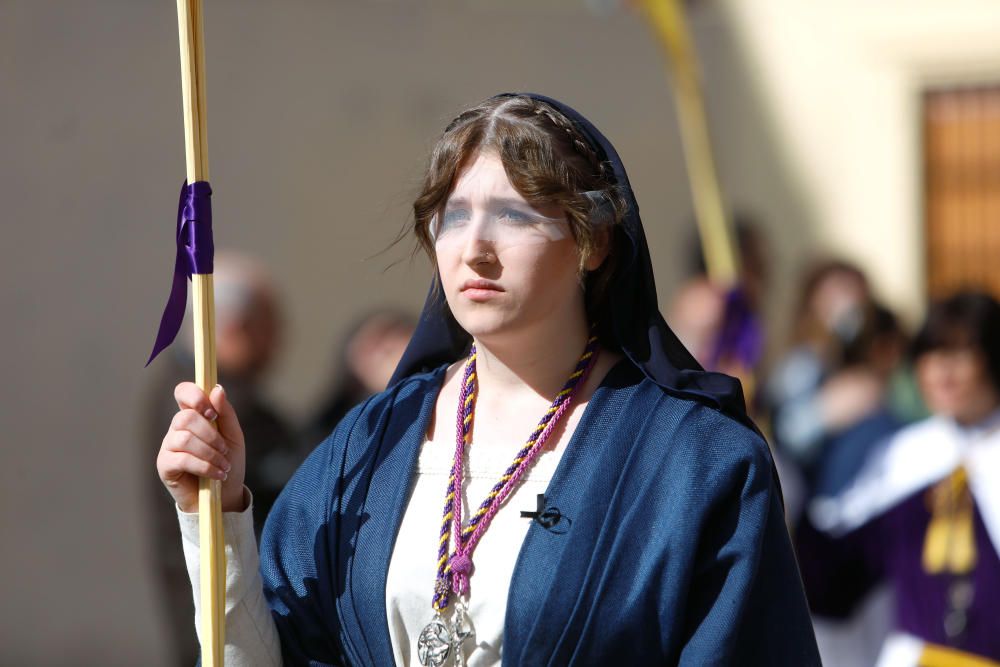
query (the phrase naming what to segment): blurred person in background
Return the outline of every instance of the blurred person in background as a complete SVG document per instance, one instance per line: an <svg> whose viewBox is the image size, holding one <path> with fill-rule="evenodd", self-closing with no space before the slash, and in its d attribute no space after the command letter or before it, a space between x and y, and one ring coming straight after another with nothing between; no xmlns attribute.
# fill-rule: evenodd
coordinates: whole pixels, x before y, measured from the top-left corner
<svg viewBox="0 0 1000 667"><path fill-rule="evenodd" d="M837 497L818 497L811 502L798 532L799 560L812 609L822 616L843 617L876 585L888 582L895 596L893 625L895 630L883 646L878 666L1000 665L1000 383L1000 303L983 293L965 292L933 305L912 349L918 383L932 416L900 431L872 454L852 484Z"/></svg>
<svg viewBox="0 0 1000 667"><path fill-rule="evenodd" d="M739 272L737 286L744 298L739 301L740 309L738 316L753 318L753 329L748 354L734 356L723 349L728 341L720 340L727 325L726 317L733 317L730 286L716 284L709 278L700 235L695 236L689 246L688 255L690 262L688 277L675 292L668 309L667 320L680 340L704 369L727 373L741 380L749 404L753 405L753 389L762 354L763 332L761 328L763 295L769 281L767 241L759 225L750 217L742 213L735 213L732 226L738 256ZM748 356L752 358L749 367L745 364Z"/></svg>
<svg viewBox="0 0 1000 667"><path fill-rule="evenodd" d="M392 309L384 308L372 312L359 319L349 332L341 352L339 362L339 374L333 386L329 389L312 417L307 420L304 441L317 443L326 438L345 415L364 399L385 389L408 344L416 323L412 316Z"/></svg>
<svg viewBox="0 0 1000 667"><path fill-rule="evenodd" d="M832 382L826 382L847 365L849 352L858 348L874 306L867 280L861 270L846 262L834 260L818 263L806 272L794 320L790 351L778 361L766 382L763 400L770 414L774 445L786 461L796 466L805 486L805 497L811 495L822 448L829 436L855 423L880 403L882 387L873 375L862 369L842 375ZM801 500L798 506L789 506L793 515L801 508Z"/></svg>
<svg viewBox="0 0 1000 667"><path fill-rule="evenodd" d="M840 364L823 379L817 392L828 404L827 410L835 414L842 397L846 396L851 412L840 419L831 420L836 426L824 434L813 459L805 470L810 474L797 478L805 481L796 490L795 500L800 507L815 495L835 495L852 481L873 449L912 419L900 401L898 387L908 387L908 365L904 363L908 338L892 312L873 302L865 312L859 333L845 345L839 354ZM813 619L817 640L826 667L850 667L873 664L891 627L892 595L881 588L872 592L848 618L834 620L823 618ZM869 405L853 403L850 394L859 386L871 389ZM784 480L795 479L790 470L783 468Z"/></svg>
<svg viewBox="0 0 1000 667"><path fill-rule="evenodd" d="M745 293L752 309L759 312L763 307L764 294L768 286L771 278L769 242L763 228L753 215L737 210L732 217L732 231L739 263L738 282ZM697 234L689 247L689 276L693 279L707 277L708 273L701 237Z"/></svg>
<svg viewBox="0 0 1000 667"><path fill-rule="evenodd" d="M697 275L685 281L675 292L669 306L667 320L681 341L703 368L711 361L722 325L725 309L725 291L710 281L707 276Z"/></svg>
<svg viewBox="0 0 1000 667"><path fill-rule="evenodd" d="M305 455L293 427L260 394L261 380L274 361L281 347L282 323L279 303L271 277L256 259L230 252L220 252L215 258L214 281L216 312L216 353L220 382L225 383L231 401L239 410L250 448L246 482L255 488L255 500L264 510L257 517L255 528L259 535L266 512ZM170 635L177 652L178 664L191 665L198 659L199 650L193 620L194 608L174 509L165 501L162 484L150 484L153 561L161 588ZM177 404L170 398L175 384L190 377L193 364L191 333L189 328L162 358L146 399L142 427L151 452L159 449L163 432L176 414Z"/></svg>
<svg viewBox="0 0 1000 667"><path fill-rule="evenodd" d="M839 493L854 479L873 447L908 423L926 415L918 397L913 396L913 376L905 355L910 341L895 315L883 305L874 301L864 314L860 332L843 350L839 367L828 375L819 388L819 398L832 425L816 453L809 478L811 494L830 496ZM859 389L862 397L872 400L869 405L857 403L851 393Z"/></svg>

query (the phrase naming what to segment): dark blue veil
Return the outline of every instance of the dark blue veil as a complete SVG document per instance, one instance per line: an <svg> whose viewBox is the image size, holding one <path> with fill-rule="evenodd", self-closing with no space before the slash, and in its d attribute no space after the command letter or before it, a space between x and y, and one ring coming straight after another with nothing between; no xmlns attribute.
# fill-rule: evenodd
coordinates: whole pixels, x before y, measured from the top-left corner
<svg viewBox="0 0 1000 667"><path fill-rule="evenodd" d="M552 106L572 121L601 159L612 167L616 184L629 209L622 222L616 229L614 241L618 262L609 283L605 311L596 314L603 336L650 379L672 395L695 400L719 410L756 431L747 414L742 389L738 380L724 374L704 371L668 326L659 311L651 261L637 203L622 162L613 146L595 126L571 107L543 95L528 93L524 95ZM468 351L470 336L459 327L439 290L431 288L415 331L390 383L390 387L407 376L458 360Z"/></svg>

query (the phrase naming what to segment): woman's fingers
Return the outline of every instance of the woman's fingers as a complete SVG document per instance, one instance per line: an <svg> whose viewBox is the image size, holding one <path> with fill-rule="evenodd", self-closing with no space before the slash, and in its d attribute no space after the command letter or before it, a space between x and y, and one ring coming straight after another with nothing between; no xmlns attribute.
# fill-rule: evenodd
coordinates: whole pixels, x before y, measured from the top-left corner
<svg viewBox="0 0 1000 667"><path fill-rule="evenodd" d="M171 424L170 431L175 432L188 433L213 447L224 454L229 454L229 448L214 424L192 409L184 409L175 414Z"/></svg>
<svg viewBox="0 0 1000 667"><path fill-rule="evenodd" d="M237 416L233 407L229 401L224 388L220 385L216 385L212 390L210 394L210 402L218 415L218 419L217 424L219 429L225 437L236 443L242 443L243 437Z"/></svg>
<svg viewBox="0 0 1000 667"><path fill-rule="evenodd" d="M226 456L215 447L186 431L175 431L171 430L163 443L167 452L185 454L192 456L199 460L224 473L228 473L233 466ZM185 468L184 471L203 476L200 471Z"/></svg>
<svg viewBox="0 0 1000 667"><path fill-rule="evenodd" d="M205 394L195 383L189 382L184 382L179 384L175 387L174 396L179 408L183 410L190 409L203 416L210 421L215 420L219 415Z"/></svg>
<svg viewBox="0 0 1000 667"><path fill-rule="evenodd" d="M196 511L198 506L199 478L222 480L223 511L240 511L244 508L242 486L245 473L245 457L243 436L234 410L221 386L214 387L209 397L195 383L185 382L176 386L174 395L180 411L175 415L164 439L157 460L157 469L161 479L183 512Z"/></svg>
<svg viewBox="0 0 1000 667"><path fill-rule="evenodd" d="M181 410L181 414L190 411L210 422L215 421L219 431L225 440L228 440L230 445L242 446L243 436L235 410L229 401L224 389L221 385L217 385L211 390L209 398L196 384L189 382L178 384L175 390L175 399ZM184 428L196 422L192 415L185 415L184 419L189 421L174 425ZM195 433L204 439L209 440L206 433L199 431Z"/></svg>
<svg viewBox="0 0 1000 667"><path fill-rule="evenodd" d="M208 460L202 458L186 451L171 450L164 452L165 462L163 480L168 486L176 486L183 474L189 474L198 477L205 477L223 480L227 478L228 463L224 464L226 469Z"/></svg>

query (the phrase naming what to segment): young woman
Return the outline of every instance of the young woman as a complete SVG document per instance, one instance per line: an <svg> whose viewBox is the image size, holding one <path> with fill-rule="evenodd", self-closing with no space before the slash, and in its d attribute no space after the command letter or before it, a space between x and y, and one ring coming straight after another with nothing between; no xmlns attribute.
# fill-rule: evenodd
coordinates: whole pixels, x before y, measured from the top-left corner
<svg viewBox="0 0 1000 667"><path fill-rule="evenodd" d="M879 666L1000 665L1000 632L997 592L1000 588L1000 325L1000 303L983 293L962 293L933 306L913 345L918 385L933 416L898 432L868 463L854 484L837 498L819 498L812 505L805 524L798 533L801 560L810 602L818 614L846 616L875 585L888 582L895 595L895 632L883 646Z"/></svg>
<svg viewBox="0 0 1000 667"><path fill-rule="evenodd" d="M249 520L251 497L243 487L243 445L239 425L220 387L207 398L191 383L177 386L180 412L164 440L157 468L177 502L192 571L197 566L196 475L222 478L228 564L227 664L243 664L469 665L819 664L768 448L746 416L739 384L726 376L701 372L658 313L650 261L638 210L622 164L610 143L583 117L559 102L537 95L500 95L464 112L450 124L434 149L423 188L414 205L416 237L432 257L438 273L416 331L389 389L355 408L314 452L290 482L268 518L258 560Z"/></svg>

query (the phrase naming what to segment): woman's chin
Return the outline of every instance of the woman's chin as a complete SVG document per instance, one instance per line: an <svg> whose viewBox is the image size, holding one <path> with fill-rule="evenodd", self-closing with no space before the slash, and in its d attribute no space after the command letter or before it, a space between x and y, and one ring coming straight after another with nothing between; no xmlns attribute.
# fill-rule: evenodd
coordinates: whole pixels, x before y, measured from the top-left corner
<svg viewBox="0 0 1000 667"><path fill-rule="evenodd" d="M500 325L489 325L485 323L478 323L474 326L462 327L468 334L477 340L485 343L486 342L497 340L511 334L513 330L511 327Z"/></svg>
<svg viewBox="0 0 1000 667"><path fill-rule="evenodd" d="M478 340L483 341L508 335L515 332L518 328L516 319L510 318L509 313L498 312L497 310L484 308L475 308L473 309L463 309L459 312L452 311L457 321L463 330Z"/></svg>

